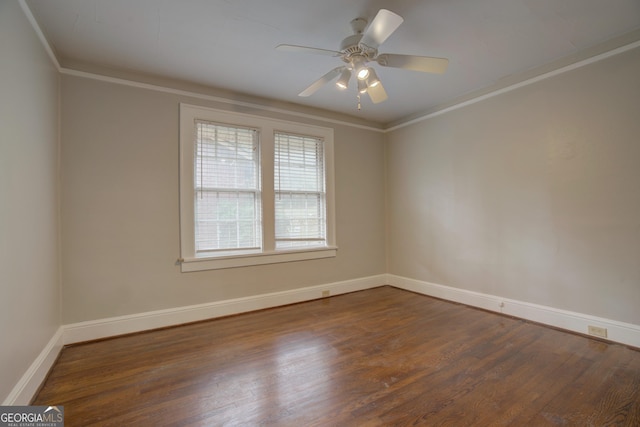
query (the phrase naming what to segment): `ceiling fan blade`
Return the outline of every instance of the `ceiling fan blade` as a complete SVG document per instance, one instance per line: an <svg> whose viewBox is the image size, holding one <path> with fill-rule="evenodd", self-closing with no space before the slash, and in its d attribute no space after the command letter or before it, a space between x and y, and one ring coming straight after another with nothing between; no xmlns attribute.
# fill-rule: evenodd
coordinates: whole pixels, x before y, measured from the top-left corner
<svg viewBox="0 0 640 427"><path fill-rule="evenodd" d="M368 87L367 92L373 103L376 104L380 103L384 101L388 98L387 94L381 82L376 85Z"/></svg>
<svg viewBox="0 0 640 427"><path fill-rule="evenodd" d="M406 69L417 71L440 74L444 73L447 68L449 60L445 58L427 57L410 55L392 54L379 54L375 60L382 66Z"/></svg>
<svg viewBox="0 0 640 427"><path fill-rule="evenodd" d="M324 85L329 82L340 74L346 67L342 66L333 69L324 75L313 83L303 91L297 95L303 97L308 97L314 93Z"/></svg>
<svg viewBox="0 0 640 427"><path fill-rule="evenodd" d="M304 53L320 55L333 56L340 56L341 52L330 50L310 47L294 45L285 44L281 44L276 47L276 50L289 52Z"/></svg>
<svg viewBox="0 0 640 427"><path fill-rule="evenodd" d="M365 31L359 43L359 44L376 50L403 22L403 18L395 13L385 9L380 9L375 17Z"/></svg>

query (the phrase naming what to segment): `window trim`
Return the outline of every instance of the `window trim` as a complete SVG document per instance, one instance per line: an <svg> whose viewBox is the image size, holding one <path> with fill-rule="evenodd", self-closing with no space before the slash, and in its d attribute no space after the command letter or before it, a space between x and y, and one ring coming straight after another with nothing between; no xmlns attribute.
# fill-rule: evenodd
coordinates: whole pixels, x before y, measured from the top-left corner
<svg viewBox="0 0 640 427"><path fill-rule="evenodd" d="M185 272L259 265L335 257L337 253L335 226L335 209L333 129L283 120L180 103L180 153L179 176L181 271ZM263 246L261 250L215 256L196 257L195 250L194 197L194 183L193 174L194 168L195 120L203 120L258 129L261 149L260 168L262 186L262 206ZM325 154L327 237L326 246L275 250L274 175L274 140L276 132L293 133L315 137L323 138Z"/></svg>

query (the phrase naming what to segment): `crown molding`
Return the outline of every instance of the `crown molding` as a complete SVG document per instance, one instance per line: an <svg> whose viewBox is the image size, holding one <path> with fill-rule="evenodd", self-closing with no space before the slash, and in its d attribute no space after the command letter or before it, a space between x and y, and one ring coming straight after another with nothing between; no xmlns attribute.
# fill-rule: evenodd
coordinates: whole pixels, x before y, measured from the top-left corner
<svg viewBox="0 0 640 427"><path fill-rule="evenodd" d="M276 107L255 102L237 100L221 96L207 94L195 91L174 88L163 85L154 84L142 82L125 78L115 77L96 73L61 67L61 74L90 79L115 84L181 96L247 108L254 110L259 110L301 118L309 119L321 122L346 126L371 131L384 133L385 129L357 123L325 117L321 115L302 112L291 109Z"/></svg>
<svg viewBox="0 0 640 427"><path fill-rule="evenodd" d="M60 64L56 56L54 51L36 20L26 2L26 0L19 0L19 3L26 17L40 41L49 57L56 69L60 72L61 68Z"/></svg>
<svg viewBox="0 0 640 427"><path fill-rule="evenodd" d="M491 87L479 90L461 99L453 101L449 104L437 106L430 110L389 124L385 128L385 132L391 132L441 115L488 99L563 74L604 60L640 47L640 29L604 43L585 52L537 68L526 73L515 75Z"/></svg>
<svg viewBox="0 0 640 427"><path fill-rule="evenodd" d="M204 100L302 118L382 133L388 133L509 92L589 65L640 47L640 29L611 39L587 50L519 74L507 77L492 86L477 90L463 97L435 107L425 112L417 113L396 121L384 124L380 127L327 117L322 115L297 111L292 108L283 108L251 101L243 101L229 97L207 94L199 91L179 89L165 84L148 83L124 77L111 76L106 73L101 73L62 66L42 30L34 17L25 0L18 0L21 7L55 67L61 74L92 79L105 82Z"/></svg>

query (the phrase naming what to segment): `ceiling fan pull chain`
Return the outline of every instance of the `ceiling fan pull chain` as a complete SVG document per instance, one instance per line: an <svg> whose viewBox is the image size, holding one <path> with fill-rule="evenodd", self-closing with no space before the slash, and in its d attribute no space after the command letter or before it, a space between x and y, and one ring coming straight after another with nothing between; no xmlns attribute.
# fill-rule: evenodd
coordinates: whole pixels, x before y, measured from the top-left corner
<svg viewBox="0 0 640 427"><path fill-rule="evenodd" d="M357 108L360 112L361 108L361 97L359 92L357 95Z"/></svg>

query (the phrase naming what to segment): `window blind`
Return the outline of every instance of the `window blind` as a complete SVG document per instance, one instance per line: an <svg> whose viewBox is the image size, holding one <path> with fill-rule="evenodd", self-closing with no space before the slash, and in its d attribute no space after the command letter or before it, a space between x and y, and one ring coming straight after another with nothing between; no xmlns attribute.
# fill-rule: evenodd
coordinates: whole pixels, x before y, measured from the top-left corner
<svg viewBox="0 0 640 427"><path fill-rule="evenodd" d="M216 251L261 249L261 224L258 134L255 129L231 126L197 120L194 162L195 202L195 248L197 254Z"/></svg>
<svg viewBox="0 0 640 427"><path fill-rule="evenodd" d="M326 246L326 205L324 141L318 138L276 132L274 146L275 230L276 249L310 246Z"/></svg>

